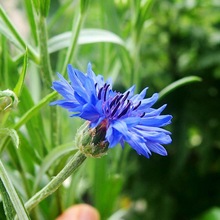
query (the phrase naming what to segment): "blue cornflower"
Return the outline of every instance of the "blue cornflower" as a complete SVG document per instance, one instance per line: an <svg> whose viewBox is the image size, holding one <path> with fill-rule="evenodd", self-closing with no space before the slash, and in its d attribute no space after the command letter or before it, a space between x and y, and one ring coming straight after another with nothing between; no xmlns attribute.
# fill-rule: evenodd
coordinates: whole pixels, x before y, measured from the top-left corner
<svg viewBox="0 0 220 220"><path fill-rule="evenodd" d="M85 120L90 122L90 128L96 128L97 126L105 128L105 140L108 144L109 149L120 143L123 148L126 141L132 148L136 150L138 154L143 155L149 158L152 152L162 155L167 155L167 152L162 145L171 143L170 132L160 127L166 126L171 123L172 115L160 115L163 110L165 109L166 105L156 109L152 107L158 98L158 94L154 94L149 98L145 98L147 87L139 94L134 95L135 86L133 86L124 93L117 92L113 90L111 80L104 81L103 76L100 75L96 76L92 70L91 64L88 64L87 74L85 74L69 65L67 69L70 83L65 80L62 75L58 73L59 81L54 81L52 88L63 96L63 100L54 101L51 105L58 105L74 113L70 116L77 116Z"/></svg>

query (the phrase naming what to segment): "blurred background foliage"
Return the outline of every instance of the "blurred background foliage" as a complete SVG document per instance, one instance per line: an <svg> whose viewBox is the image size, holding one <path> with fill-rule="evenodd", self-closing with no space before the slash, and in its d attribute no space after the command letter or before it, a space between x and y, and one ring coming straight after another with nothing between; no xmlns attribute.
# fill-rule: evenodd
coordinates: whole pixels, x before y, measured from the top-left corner
<svg viewBox="0 0 220 220"><path fill-rule="evenodd" d="M32 213L32 219L53 219L66 208L74 203L87 202L98 208L103 219L144 219L215 220L220 219L220 113L220 2L216 0L116 0L92 0L89 4L83 20L77 46L70 61L73 66L85 72L87 63L91 62L95 73L104 75L105 79L112 77L116 90L123 91L136 83L136 92L140 92L144 87L149 87L148 95L161 90L173 82L187 76L195 75L202 78L202 82L189 84L179 88L161 98L156 107L168 103L165 113L173 114L173 123L168 128L172 133L173 143L167 147L168 157L153 155L150 160L138 155L127 146L123 151L120 147L110 149L107 156L100 159L87 159L86 163L52 196L43 201ZM69 118L69 114L63 110L49 107L47 103L20 128L16 129L20 139L20 145L18 150L3 136L0 141L1 157L16 189L24 202L47 183L64 165L69 157L74 151L72 140L77 129L81 123L80 119ZM56 72L64 73L62 69L65 62L66 52L71 39L71 29L77 24L80 8L80 1L66 0L54 0L50 2L46 23L47 28L52 80L56 79ZM13 127L26 112L53 90L44 82L40 70L40 63L28 52L29 58L25 80L18 107L12 112L4 123L4 127ZM0 31L0 90L13 89L17 82L22 68L25 51L17 42L2 20ZM28 0L0 2L23 39L38 53L40 45L38 32L37 14ZM53 117L51 111L56 112L57 124L55 128L51 121ZM5 219L2 201L0 219Z"/></svg>

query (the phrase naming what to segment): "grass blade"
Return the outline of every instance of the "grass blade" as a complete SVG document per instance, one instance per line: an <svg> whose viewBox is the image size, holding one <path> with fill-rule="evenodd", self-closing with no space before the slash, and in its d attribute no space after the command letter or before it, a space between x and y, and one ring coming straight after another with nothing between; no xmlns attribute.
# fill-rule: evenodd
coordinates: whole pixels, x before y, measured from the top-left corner
<svg viewBox="0 0 220 220"><path fill-rule="evenodd" d="M188 76L190 77L185 77L181 79L174 82L163 89L159 94L159 99L161 99L168 94L174 90L180 87L181 86L194 82L199 82L203 80L199 77L195 76Z"/></svg>

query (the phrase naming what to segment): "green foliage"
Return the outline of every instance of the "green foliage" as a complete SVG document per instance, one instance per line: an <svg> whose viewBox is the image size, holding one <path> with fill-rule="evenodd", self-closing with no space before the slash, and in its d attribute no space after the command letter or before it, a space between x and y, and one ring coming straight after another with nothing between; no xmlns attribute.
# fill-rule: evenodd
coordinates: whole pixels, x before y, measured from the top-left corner
<svg viewBox="0 0 220 220"><path fill-rule="evenodd" d="M22 202L18 196L11 181L10 180L4 167L2 163L0 161L0 180L1 178L0 184L1 194L3 198L4 204L5 209L6 213L8 219L13 219L13 214L16 214L18 217L18 219L22 219L26 220L30 219Z"/></svg>
<svg viewBox="0 0 220 220"><path fill-rule="evenodd" d="M216 207L212 208L211 210L209 210L205 213L198 219L202 220L218 220L220 217L220 209Z"/></svg>
<svg viewBox="0 0 220 220"><path fill-rule="evenodd" d="M21 0L16 3L12 13L5 3L1 3L0 8L0 148L1 175L0 188L1 195L0 219L13 219L16 213L20 219L47 219L54 219L72 204L84 202L89 203L98 209L103 219L118 219L120 215L125 219L161 219L165 220L176 219L218 219L220 203L220 141L219 137L220 123L219 109L220 53L220 5L217 1L205 0L201 1L165 0L113 0L74 1L70 0L38 1ZM172 132L173 144L167 147L169 155L165 158L153 155L150 160L138 156L126 146L123 151L119 146L109 150L108 155L100 159L88 159L75 174L70 176L59 189L28 213L24 206L36 193L53 180L55 175L60 173L75 153L74 137L82 122L78 119L69 117L68 113L48 104L57 97L56 92L52 92L51 86L57 71L66 76L66 67L69 63L85 72L88 61L92 63L94 71L112 79L117 90L123 91L136 83L136 91L140 92L144 87L149 87L149 94L160 91L160 104L168 103L166 111L174 115L173 124L169 127ZM17 17L21 17L26 30L23 34L21 24L16 23ZM19 13L16 18L11 15Z"/></svg>

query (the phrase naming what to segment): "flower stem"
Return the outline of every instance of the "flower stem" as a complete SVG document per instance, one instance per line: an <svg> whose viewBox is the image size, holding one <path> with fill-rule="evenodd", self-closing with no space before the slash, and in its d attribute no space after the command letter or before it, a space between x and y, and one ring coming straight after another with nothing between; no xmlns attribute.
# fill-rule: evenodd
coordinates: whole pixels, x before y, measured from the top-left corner
<svg viewBox="0 0 220 220"><path fill-rule="evenodd" d="M47 88L50 88L52 83L52 72L50 58L48 50L48 37L47 28L46 17L42 14L40 12L38 23L38 39L40 50L40 70L43 81ZM52 108L54 109L50 109L50 113L51 121L50 119L51 135L51 145L49 146L57 146L58 144L58 121L57 108Z"/></svg>
<svg viewBox="0 0 220 220"><path fill-rule="evenodd" d="M86 158L86 156L79 151L70 159L70 160L66 165L50 182L42 189L31 198L25 204L26 209L29 211L32 209L44 199L50 195L57 190L62 183L81 165Z"/></svg>
<svg viewBox="0 0 220 220"><path fill-rule="evenodd" d="M52 80L52 73L51 68L50 59L48 51L48 42L47 44L48 39L47 34L46 19L44 16L40 15L39 17L38 26L38 39L40 50L40 67L41 75L46 85L50 88Z"/></svg>

